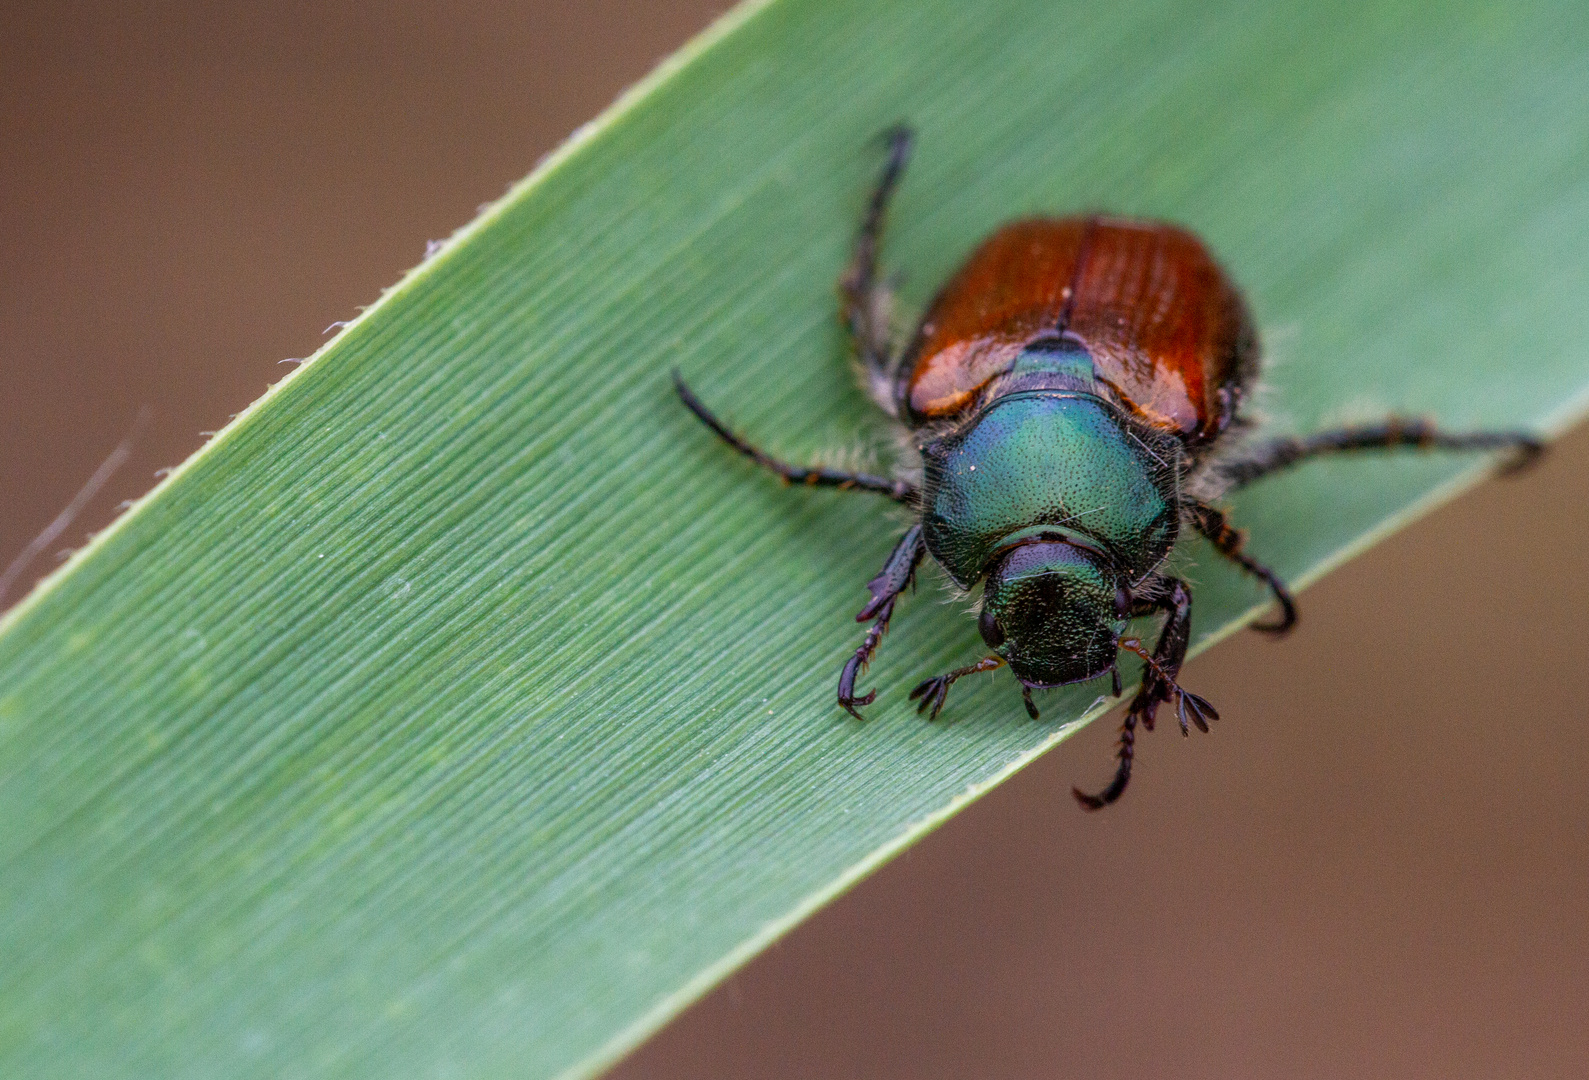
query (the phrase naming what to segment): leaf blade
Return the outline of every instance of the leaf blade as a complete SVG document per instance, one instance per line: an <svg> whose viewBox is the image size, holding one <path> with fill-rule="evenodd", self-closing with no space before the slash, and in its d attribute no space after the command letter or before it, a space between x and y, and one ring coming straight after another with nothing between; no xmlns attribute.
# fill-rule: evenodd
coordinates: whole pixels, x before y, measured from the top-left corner
<svg viewBox="0 0 1589 1080"><path fill-rule="evenodd" d="M924 136L889 238L915 304L988 226L1024 209L1098 205L1181 218L1208 234L1267 318L1300 324L1302 361L1276 371L1282 400L1307 427L1344 405L1341 386L1464 423L1556 418L1584 389L1581 247L1583 142L1549 138L1508 178L1472 167L1514 137L1498 117L1546 109L1536 133L1569 130L1571 95L1430 78L1430 54L1470 77L1479 59L1532 58L1535 81L1575 85L1569 48L1540 42L1547 22L1494 29L1479 8L1427 23L1414 7L1333 27L1321 16L1225 8L1208 24L1176 5L1143 5L1126 16L1007 3L999 20L946 8L777 3L747 12L456 239L9 620L0 643L0 806L6 970L18 973L3 1009L17 1068L183 1073L418 1071L460 1061L474 1074L592 1069L808 912L1062 735L1027 722L1006 686L956 690L961 723L927 727L909 714L904 689L975 646L970 626L921 596L899 619L873 676L882 690L875 722L857 729L831 714L831 682L854 633L849 617L898 525L842 493L784 492L714 444L669 398L665 372L680 363L712 404L792 457L855 438L868 413L848 383L830 290L875 161L864 148L877 128L908 112ZM1236 507L1284 571L1306 574L1389 516L1474 479L1464 462L1395 461L1324 467L1256 490ZM1258 597L1242 583L1200 566L1199 627L1224 626ZM1239 64L1261 42L1277 50L1322 38L1302 73ZM1457 384L1426 377L1455 336L1470 372ZM1050 82L988 74L1037 70L1056 54L1082 59ZM1474 133L1467 169L1442 162L1451 131ZM1046 701L1049 715L1080 716L1095 687ZM1511 274L1541 281L1540 249L1556 279L1520 303ZM1351 177L1340 191L1296 168L1297 157ZM1546 359L1521 373L1505 345ZM1425 310L1393 292L1413 280ZM1301 131L1290 158L1271 140ZM1478 245L1495 265L1461 265ZM1490 217L1453 212L1478 198ZM1124 54L1142 70L1107 71Z"/></svg>

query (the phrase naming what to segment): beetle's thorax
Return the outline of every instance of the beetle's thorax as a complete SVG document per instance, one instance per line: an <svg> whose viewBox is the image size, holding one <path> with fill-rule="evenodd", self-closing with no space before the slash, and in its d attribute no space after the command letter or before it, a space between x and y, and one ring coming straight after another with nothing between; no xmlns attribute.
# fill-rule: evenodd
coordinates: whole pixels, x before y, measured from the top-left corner
<svg viewBox="0 0 1589 1080"><path fill-rule="evenodd" d="M923 526L928 549L960 587L969 588L984 575L992 559L1016 545L1045 539L1064 540L1101 552L1125 583L1137 582L1161 564L1175 542L1179 518L1175 504L1176 464L1169 447L1152 447L1093 376L1091 361L1083 349L1051 346L1027 350L984 399L980 409L954 430L924 444Z"/></svg>

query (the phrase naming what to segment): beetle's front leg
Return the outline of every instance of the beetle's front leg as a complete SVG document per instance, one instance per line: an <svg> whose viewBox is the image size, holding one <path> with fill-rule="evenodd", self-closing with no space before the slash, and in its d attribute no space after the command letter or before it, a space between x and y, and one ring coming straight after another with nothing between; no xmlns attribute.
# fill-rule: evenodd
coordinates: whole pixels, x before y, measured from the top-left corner
<svg viewBox="0 0 1589 1080"><path fill-rule="evenodd" d="M1115 776L1104 790L1093 796L1073 788L1073 794L1085 809L1096 810L1112 803L1121 796L1129 783L1134 757L1135 728L1139 720L1147 730L1152 730L1158 705L1174 700L1177 707L1177 717L1185 734L1188 728L1188 719L1202 731L1208 731L1207 720L1218 718L1218 713L1206 700L1179 687L1176 677L1185 658L1190 638L1190 593L1185 583L1176 578L1157 578L1157 591L1136 603L1132 610L1133 617L1164 611L1169 614L1152 654L1148 654L1133 640L1123 639L1120 646L1143 657L1145 665L1141 687L1133 699L1122 723Z"/></svg>
<svg viewBox="0 0 1589 1080"><path fill-rule="evenodd" d="M1157 610L1167 612L1168 616L1152 654L1151 661L1145 666L1141 685L1129 708L1129 713L1138 716L1149 731L1153 729L1158 706L1171 700L1180 691L1175 681L1186 654L1190 640L1191 600L1188 586L1181 580L1167 577L1158 579L1159 591L1142 615ZM1201 731L1208 731L1204 718L1194 710L1192 718ZM1187 720L1184 709L1178 710L1183 733L1186 734Z"/></svg>
<svg viewBox="0 0 1589 1080"><path fill-rule="evenodd" d="M926 550L921 525L917 524L907 531L891 553L881 571L866 585L872 595L870 600L856 616L858 622L874 619L862 643L843 668L838 687L838 705L858 719L864 719L857 708L869 704L877 697L874 689L858 697L855 692L855 680L871 659L886 630L898 595L909 587Z"/></svg>

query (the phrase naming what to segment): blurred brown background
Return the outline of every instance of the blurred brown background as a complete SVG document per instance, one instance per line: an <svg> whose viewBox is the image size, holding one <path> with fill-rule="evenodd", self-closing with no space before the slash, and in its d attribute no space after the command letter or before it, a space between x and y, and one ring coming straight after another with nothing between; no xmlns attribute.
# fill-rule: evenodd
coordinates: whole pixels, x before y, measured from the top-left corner
<svg viewBox="0 0 1589 1080"><path fill-rule="evenodd" d="M1589 431L1580 430L1528 478L1483 489L1370 553L1304 596L1302 629L1283 644L1240 635L1193 664L1187 681L1226 716L1210 737L1147 736L1132 794L1108 814L1082 815L1067 792L1106 778L1114 732L1101 723L1029 769L751 964L617 1069L620 1077L1555 1077L1589 1075L1589 681L1584 620L1589 607ZM148 404L155 418L129 462L62 544L94 529L287 370L276 361L312 352L328 322L350 316L564 137L725 6L720 0L303 4L221 3L3 5L0 20L0 566L55 516Z"/></svg>

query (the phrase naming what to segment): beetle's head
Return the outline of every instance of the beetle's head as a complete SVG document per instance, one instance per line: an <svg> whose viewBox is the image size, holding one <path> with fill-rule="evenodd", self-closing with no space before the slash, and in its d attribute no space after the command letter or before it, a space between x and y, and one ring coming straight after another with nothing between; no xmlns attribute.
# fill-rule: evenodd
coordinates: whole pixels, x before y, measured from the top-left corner
<svg viewBox="0 0 1589 1080"><path fill-rule="evenodd" d="M1116 665L1119 638L1129 614L1129 593L1102 555L1086 547L1059 540L1043 540L1012 547L995 560L987 573L979 629L986 643L1007 662L1016 676L1029 687L1049 687L1091 679L1106 673Z"/></svg>

